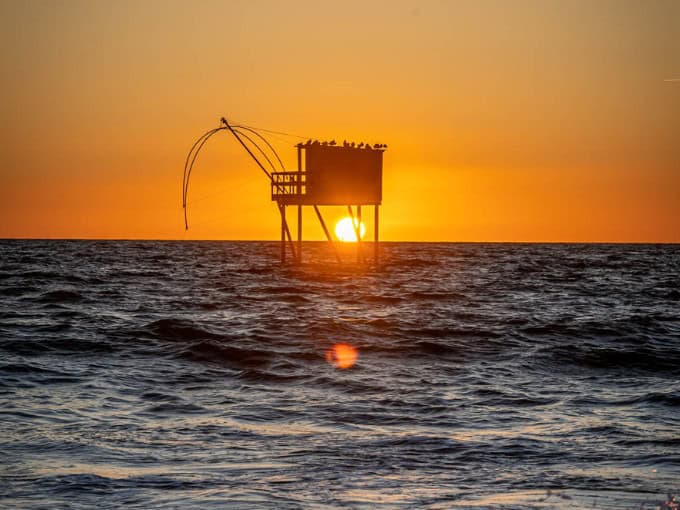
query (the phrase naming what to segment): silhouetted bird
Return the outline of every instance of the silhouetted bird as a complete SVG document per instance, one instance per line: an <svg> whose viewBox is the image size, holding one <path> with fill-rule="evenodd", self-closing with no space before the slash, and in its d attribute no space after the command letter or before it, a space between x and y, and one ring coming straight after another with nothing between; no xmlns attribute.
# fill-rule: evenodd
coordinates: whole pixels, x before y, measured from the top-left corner
<svg viewBox="0 0 680 510"><path fill-rule="evenodd" d="M311 144L316 146L319 145L319 141L317 140L313 140L315 141Z"/></svg>
<svg viewBox="0 0 680 510"><path fill-rule="evenodd" d="M379 149L380 148L380 144L376 144L378 143L374 144L373 148L375 149Z"/></svg>
<svg viewBox="0 0 680 510"><path fill-rule="evenodd" d="M329 142L325 141L321 143L322 146L326 146L329 144L327 143Z"/></svg>
<svg viewBox="0 0 680 510"><path fill-rule="evenodd" d="M382 144L382 148L385 148L386 150L387 146L386 144Z"/></svg>
<svg viewBox="0 0 680 510"><path fill-rule="evenodd" d="M305 144L307 146L311 145L312 141L310 138Z"/></svg>
<svg viewBox="0 0 680 510"><path fill-rule="evenodd" d="M362 141L358 146L358 148L362 148L364 145L364 144Z"/></svg>
<svg viewBox="0 0 680 510"><path fill-rule="evenodd" d="M334 146L336 145L336 141L335 140L331 140L329 143L329 145Z"/></svg>
<svg viewBox="0 0 680 510"><path fill-rule="evenodd" d="M355 147L355 143L353 142L349 145L353 148Z"/></svg>
<svg viewBox="0 0 680 510"><path fill-rule="evenodd" d="M349 145L349 144L345 139L343 142L343 147L348 147Z"/></svg>

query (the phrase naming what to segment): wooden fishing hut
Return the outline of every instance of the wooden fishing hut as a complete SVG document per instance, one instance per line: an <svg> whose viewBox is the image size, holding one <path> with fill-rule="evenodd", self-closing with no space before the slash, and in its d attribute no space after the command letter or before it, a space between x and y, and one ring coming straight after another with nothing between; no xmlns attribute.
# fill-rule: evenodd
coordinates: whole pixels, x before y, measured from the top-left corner
<svg viewBox="0 0 680 510"><path fill-rule="evenodd" d="M374 225L373 262L377 265L379 261L379 209L382 199L382 170L384 146L380 144L372 145L343 142L342 146L333 142L310 141L297 144L297 171L272 172L271 185L271 200L277 202L281 218L281 260L283 264L286 260L286 244L288 243L294 260L299 263L302 259L302 241L303 237L302 216L302 207L307 206L313 207L328 241L333 247L336 257L340 262L340 256L320 211L319 206L346 206L353 224L357 241L357 262L365 262L360 232L363 206L373 206ZM293 241L288 224L286 210L288 206L297 207L297 247ZM352 207L356 207L356 216Z"/></svg>
<svg viewBox="0 0 680 510"><path fill-rule="evenodd" d="M363 251L361 238L362 206L374 206L374 224L373 263L379 265L379 209L382 199L382 175L383 153L387 146L383 144L371 144L346 142L337 145L335 141L323 142L315 140L297 144L297 170L287 172L279 155L263 133L288 135L280 132L231 123L222 116L219 127L209 130L197 139L187 155L184 167L182 190L185 228L189 229L187 199L191 173L198 154L207 141L216 133L226 130L230 132L269 179L271 186L271 200L276 202L281 216L281 262L286 263L288 246L294 262L301 263L303 231L302 224L303 206L312 206L338 261L342 262L336 246L320 211L319 206L340 206L347 207L357 241L357 262L364 263L368 261ZM287 219L286 209L290 206L297 207L297 243L293 240ZM280 165L281 171L276 170L276 161Z"/></svg>

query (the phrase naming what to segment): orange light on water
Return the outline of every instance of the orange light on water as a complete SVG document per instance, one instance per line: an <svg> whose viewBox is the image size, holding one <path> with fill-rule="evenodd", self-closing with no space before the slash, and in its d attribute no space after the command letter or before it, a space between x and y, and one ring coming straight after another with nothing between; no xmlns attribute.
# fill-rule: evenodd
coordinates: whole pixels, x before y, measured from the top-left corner
<svg viewBox="0 0 680 510"><path fill-rule="evenodd" d="M351 345L343 343L336 343L326 353L326 358L329 363L340 369L346 369L350 368L355 364L358 357L358 351Z"/></svg>

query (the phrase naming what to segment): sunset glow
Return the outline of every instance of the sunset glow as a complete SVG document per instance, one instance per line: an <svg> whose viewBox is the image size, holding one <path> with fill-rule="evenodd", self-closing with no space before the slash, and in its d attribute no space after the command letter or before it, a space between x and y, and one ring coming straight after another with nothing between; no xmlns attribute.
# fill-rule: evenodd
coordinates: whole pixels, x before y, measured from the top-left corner
<svg viewBox="0 0 680 510"><path fill-rule="evenodd" d="M351 217L346 217L338 221L334 229L337 239L343 242L357 242L356 227L359 223L355 217L353 222ZM366 231L365 225L362 221L359 227L359 233L361 238L364 238Z"/></svg>
<svg viewBox="0 0 680 510"><path fill-rule="evenodd" d="M185 233L179 192L185 156L198 134L218 125L220 117L278 132L267 138L279 150L286 169L297 169L295 144L310 139L385 143L380 238L386 241L449 241L680 242L680 179L677 140L680 129L680 88L676 49L680 2L575 2L423 1L321 3L309 1L213 2L93 2L74 0L67 2L3 2L0 7L3 109L0 118L6 150L0 180L2 191L0 237L176 239L279 239L279 211L269 200L267 179L234 138L222 133L205 145L193 173L190 196L191 228ZM309 229L308 240L324 240L323 229ZM313 211L305 211L304 226L318 223Z"/></svg>

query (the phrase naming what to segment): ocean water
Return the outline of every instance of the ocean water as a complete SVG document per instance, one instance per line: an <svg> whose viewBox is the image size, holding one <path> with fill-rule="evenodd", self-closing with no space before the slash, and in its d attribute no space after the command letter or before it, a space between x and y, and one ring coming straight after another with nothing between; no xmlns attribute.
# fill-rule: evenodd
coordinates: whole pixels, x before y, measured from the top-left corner
<svg viewBox="0 0 680 510"><path fill-rule="evenodd" d="M303 267L279 267L277 243L26 241L0 241L0 508L656 508L680 491L680 245L384 244L382 270L336 266L325 244L307 242ZM350 368L341 368L337 343L358 355ZM353 260L353 247L343 246L345 259Z"/></svg>

